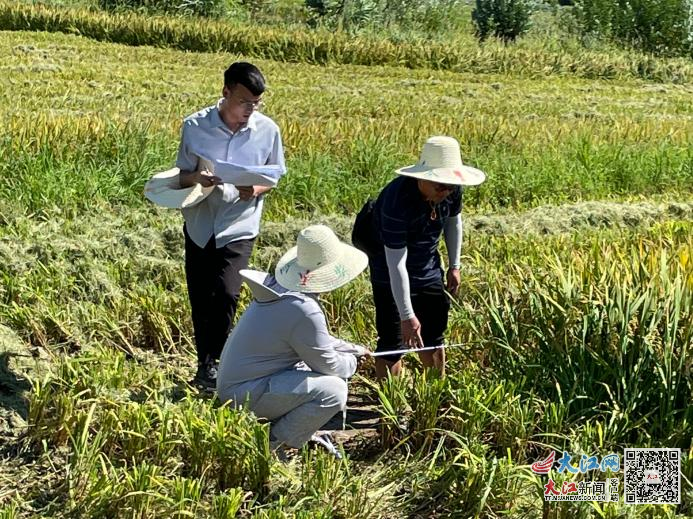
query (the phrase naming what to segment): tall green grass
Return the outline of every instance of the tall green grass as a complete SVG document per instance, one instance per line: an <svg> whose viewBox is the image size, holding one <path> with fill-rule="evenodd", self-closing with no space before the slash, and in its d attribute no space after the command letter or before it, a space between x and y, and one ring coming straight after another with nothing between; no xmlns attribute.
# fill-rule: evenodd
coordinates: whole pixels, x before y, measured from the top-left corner
<svg viewBox="0 0 693 519"><path fill-rule="evenodd" d="M589 230L551 235L536 233L486 234L480 230L467 234L461 294L451 314L448 340L468 346L450 351L448 377L443 380L413 370L377 392L383 435L362 454L354 445L346 449L353 458L342 462L306 451L287 466L276 466L268 453L266 428L247 413L229 410L189 393L184 383L190 374L190 325L186 307L179 222L165 212L103 207L79 218L54 216L50 220L5 213L1 236L0 320L54 357L51 369L33 375L26 436L18 445L25 459L42 460L44 480L30 470L13 502L0 501L9 517L24 515L122 517L189 516L228 517L238 513L263 517L379 517L417 515L487 517L503 513L513 517L535 514L542 508L542 481L526 468L549 448L600 455L634 445L691 448L691 366L689 360L693 334L693 245L690 221L629 230ZM364 277L327 297L325 311L337 335L371 345L376 340L368 284ZM251 263L270 270L301 223L270 223ZM691 508L693 462L683 456L684 517ZM674 517L674 509L647 507L636 511L636 517ZM603 512L610 517L632 517L632 507L610 504ZM568 510L589 517L591 505L582 504ZM566 508L553 508L554 517L567 517ZM340 234L348 230L348 222L338 218Z"/></svg>
<svg viewBox="0 0 693 519"><path fill-rule="evenodd" d="M43 511L54 517L184 517L197 516L227 518L242 514L276 513L291 517L294 512L309 516L372 517L371 512L386 508L390 500L382 471L365 469L357 472L346 462L339 462L323 453L307 453L300 467L278 467L269 452L266 424L259 424L248 412L231 410L190 393L180 378L163 361L140 356L137 361L127 360L123 354L107 349L97 349L88 354L60 360L52 373L34 381L28 419L29 427L24 442L37 454L65 451L65 457L46 486L41 489L24 488L22 495L27 508L44 493L55 498Z"/></svg>
<svg viewBox="0 0 693 519"><path fill-rule="evenodd" d="M65 122L55 132L3 140L0 144L0 156L7 157L0 169L0 175L6 181L0 189L5 198L21 205L28 214L48 214L57 208L68 213L77 214L89 208L96 200L117 205L142 206L148 203L142 195L144 183L155 172L169 167L175 155L176 134L154 131L146 125L133 123L122 126L105 123L103 128L93 132L89 124L80 129ZM523 209L549 203L562 203L598 199L608 196L619 198L663 194L678 197L688 193L693 185L693 156L690 149L678 146L593 144L582 137L566 137L560 146L539 152L539 143L527 144L520 150L510 150L502 143L481 147L479 143L468 145L478 157L477 165L488 172L489 180L481 187L465 191L465 205L470 210ZM375 196L383 186L393 178L395 168L415 161L417 157L408 157L385 140L373 141L357 137L348 147L318 152L300 151L289 156L289 173L282 181L279 189L268 197L267 215L271 219L283 215L354 213L368 197Z"/></svg>
<svg viewBox="0 0 693 519"><path fill-rule="evenodd" d="M618 84L554 78L533 80L506 76L485 77L385 68L337 67L325 69L307 65L280 66L269 61L261 64L272 85L267 97L268 114L279 122L286 146L289 170L278 191L268 198L268 216L352 212L393 177L394 168L414 162L426 137L436 134L452 135L460 139L465 161L488 172L488 182L465 193L466 209L492 210L526 208L545 204L617 197L649 196L662 193L686 197L693 185L693 160L688 136L692 129L688 86L656 86L635 82ZM110 204L145 205L141 192L144 182L154 171L169 168L174 160L182 117L217 99L220 81L217 77L228 63L228 57L140 48L130 49L64 36L8 32L0 37L0 44L10 56L0 80L6 94L1 100L7 133L0 141L2 196L18 202L29 214L50 213L55 207L77 214L99 199ZM162 63L160 67L142 67L147 62ZM657 106L649 103L657 95Z"/></svg>
<svg viewBox="0 0 693 519"><path fill-rule="evenodd" d="M690 227L674 226L664 235L647 237L624 249L606 243L594 244L585 251L573 251L570 264L558 257L539 269L510 264L504 275L505 286L501 291L491 286L479 295L488 312L485 355L493 370L511 381L526 377L540 398L563 402L568 417L600 418L621 441L636 442L644 437L658 437L666 443L685 448L689 446L692 420L690 351L693 346L692 307L693 269Z"/></svg>
<svg viewBox="0 0 693 519"><path fill-rule="evenodd" d="M693 333L691 302L693 271L690 223L655 227L648 231L582 231L577 235L487 235L473 232L465 249L465 271L462 294L451 315L450 341L470 344L461 354L451 353L452 371L472 361L479 362L501 380L514 380L519 384L513 392L507 387L500 393L529 395L541 402L560 402L562 422L580 424L587 419L608 429L607 440L636 442L651 438L682 447L690 437L690 350ZM100 225L61 221L29 223L16 216L12 233L3 235L3 309L0 318L33 344L73 351L106 345L133 354L140 348L163 352L187 351L191 335L182 267L179 225L167 219L148 219L134 213L119 221L102 211ZM362 279L327 299L326 313L341 335L366 344L374 343L373 314L366 282ZM417 430L433 430L440 419L453 431L455 422L413 403L437 400L424 391L389 403L390 416L398 416L404 403L411 404ZM294 233L284 227L283 231L267 234L253 258L253 265L269 269ZM45 430L66 440L73 427L50 425ZM119 388L136 387L125 372L118 377ZM424 434L416 443L430 447L435 437ZM401 440L407 431L392 431L393 442ZM71 406L75 397L66 397L64 405ZM71 385L78 392L88 388ZM34 241L45 244L35 250Z"/></svg>
<svg viewBox="0 0 693 519"><path fill-rule="evenodd" d="M3 2L0 6L0 30L28 30L72 33L103 41L133 45L148 45L202 52L224 51L280 61L322 64L334 63L372 66L387 65L480 73L510 73L532 75L560 74L590 78L621 78L634 77L667 82L684 82L690 80L692 68L686 60L663 60L647 56L621 52L601 53L582 49L510 48L499 44L480 46L472 39L463 43L419 40L397 43L377 37L355 37L341 32L293 30L236 25L216 21L131 14L110 14L81 9L68 9L39 5L16 4Z"/></svg>
<svg viewBox="0 0 693 519"><path fill-rule="evenodd" d="M258 62L271 81L267 112L281 124L291 171L268 200L262 231L251 264L269 271L306 223L324 221L347 239L355 209L392 177L392 169L412 161L429 134L452 134L461 140L465 160L488 171L488 183L466 192L463 288L450 314L449 341L467 346L450 352L448 377L442 380L416 368L378 388L360 377L352 384L375 398L381 421L379 438L346 446L347 460L337 461L320 452L302 451L287 465L278 465L267 450L267 427L246 412L227 409L186 389L192 366L192 335L183 271L181 219L175 212L154 208L142 199L142 184L152 172L172 165L182 116L214 101L228 56L104 44L64 34L0 33L0 51L9 58L0 65L0 119L7 131L0 141L0 320L45 359L33 373L25 433L11 430L13 446L1 446L0 481L13 481L14 491L0 490L0 517L604 517L689 517L693 509L692 406L693 256L690 86L507 75L481 75L381 67L331 66ZM543 481L527 468L550 448L600 456L627 446L682 447L683 503L677 507L542 503ZM336 335L370 345L376 342L369 282L363 277L326 297L324 309ZM113 19L185 28L188 21L134 18ZM27 13L58 13L33 6ZM407 356L408 367L418 368L416 358Z"/></svg>

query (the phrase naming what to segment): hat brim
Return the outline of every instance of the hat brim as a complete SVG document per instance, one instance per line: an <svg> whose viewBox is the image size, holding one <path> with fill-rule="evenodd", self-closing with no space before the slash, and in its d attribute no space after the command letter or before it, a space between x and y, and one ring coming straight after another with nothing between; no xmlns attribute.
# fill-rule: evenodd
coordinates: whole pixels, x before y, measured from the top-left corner
<svg viewBox="0 0 693 519"><path fill-rule="evenodd" d="M254 298L261 302L273 300L281 297L282 294L272 289L272 288L265 284L270 276L268 273L249 269L241 269L239 272L240 275L249 286Z"/></svg>
<svg viewBox="0 0 693 519"><path fill-rule="evenodd" d="M215 186L204 187L197 183L190 187L184 188L180 188L180 168L172 168L172 169L156 174L145 184L144 193L145 197L155 204L165 208L182 209L196 205L207 197L213 190Z"/></svg>
<svg viewBox="0 0 693 519"><path fill-rule="evenodd" d="M485 173L478 169L468 166L462 165L456 168L432 168L416 164L397 169L396 174L450 185L471 186L475 186L479 185L485 181L486 177Z"/></svg>
<svg viewBox="0 0 693 519"><path fill-rule="evenodd" d="M277 265L275 272L275 278L280 285L289 290L307 293L318 293L331 291L344 285L359 275L368 266L368 258L366 254L352 246L340 242L340 251L335 255L338 259L311 271L307 270L298 264L297 255L298 248L294 246L282 256Z"/></svg>

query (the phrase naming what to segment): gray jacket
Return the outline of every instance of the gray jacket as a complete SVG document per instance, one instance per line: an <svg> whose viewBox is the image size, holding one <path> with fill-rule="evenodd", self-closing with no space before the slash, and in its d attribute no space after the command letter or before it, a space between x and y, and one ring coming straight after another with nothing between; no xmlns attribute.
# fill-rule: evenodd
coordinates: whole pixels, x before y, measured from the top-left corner
<svg viewBox="0 0 693 519"><path fill-rule="evenodd" d="M222 402L231 399L240 405L249 394L251 404L262 395L271 375L287 370L308 370L345 379L353 375L357 367L356 346L330 335L324 314L316 298L310 295L286 290L277 283L273 276L266 275L262 287L249 282L254 299L240 318L226 342L221 356L217 380L217 391Z"/></svg>

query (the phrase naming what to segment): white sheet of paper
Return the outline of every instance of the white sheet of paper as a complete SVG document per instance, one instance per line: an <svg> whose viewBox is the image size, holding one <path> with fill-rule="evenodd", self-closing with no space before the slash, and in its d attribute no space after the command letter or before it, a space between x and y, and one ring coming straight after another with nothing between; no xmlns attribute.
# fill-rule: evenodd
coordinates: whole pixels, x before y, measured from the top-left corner
<svg viewBox="0 0 693 519"><path fill-rule="evenodd" d="M283 170L278 165L246 166L220 160L213 160L200 157L201 163L215 175L221 178L222 182L239 186L248 186L255 185L271 187L276 186Z"/></svg>

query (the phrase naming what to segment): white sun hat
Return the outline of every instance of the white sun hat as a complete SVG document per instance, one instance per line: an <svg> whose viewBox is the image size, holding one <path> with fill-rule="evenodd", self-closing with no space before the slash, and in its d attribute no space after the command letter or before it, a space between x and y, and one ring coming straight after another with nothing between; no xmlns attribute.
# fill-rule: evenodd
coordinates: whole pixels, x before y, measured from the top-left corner
<svg viewBox="0 0 693 519"><path fill-rule="evenodd" d="M168 208L181 209L193 206L197 204L203 200L214 190L215 186L204 187L198 183L186 188L181 188L179 176L180 172L180 168L172 168L172 169L155 174L145 185L144 191L145 197L157 205ZM207 164L205 160L200 161L199 169L210 171L211 164Z"/></svg>
<svg viewBox="0 0 693 519"><path fill-rule="evenodd" d="M419 160L417 164L397 169L396 174L446 184L466 186L475 186L485 182L486 176L483 171L463 164L458 141L452 137L442 136L435 136L429 138L424 145Z"/></svg>
<svg viewBox="0 0 693 519"><path fill-rule="evenodd" d="M284 254L278 263L275 272L275 278L280 285L289 290L307 293L317 293L331 291L345 284L353 279L366 268L368 261L367 255L354 247L340 241L335 234L329 227L322 225L312 225L302 230L299 234L297 240L297 245Z"/></svg>

